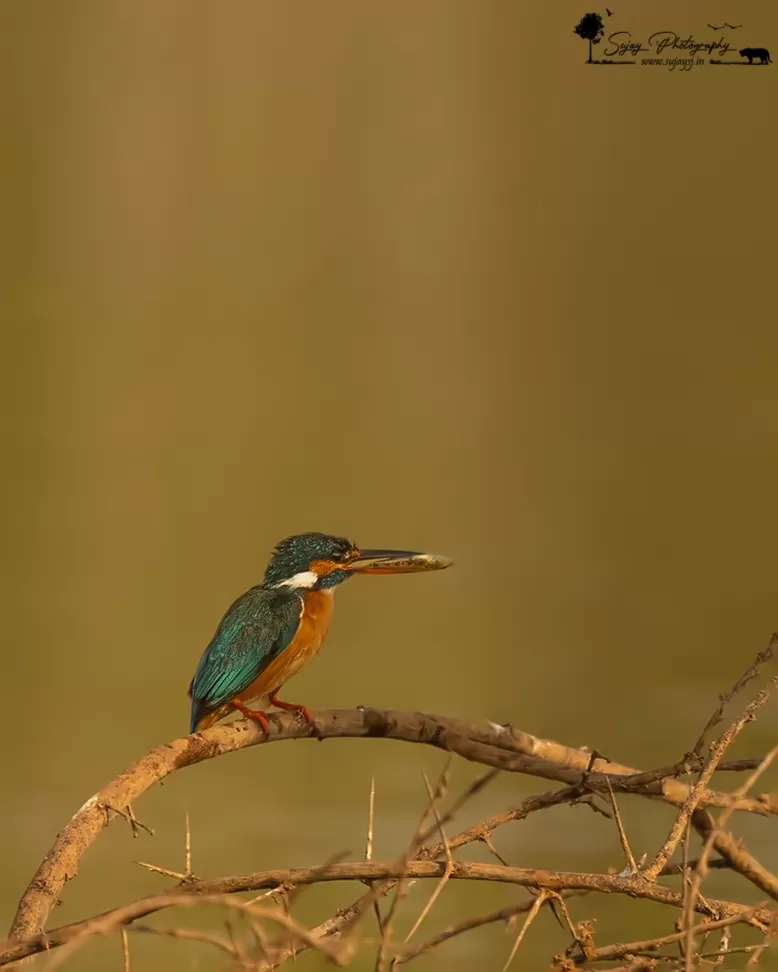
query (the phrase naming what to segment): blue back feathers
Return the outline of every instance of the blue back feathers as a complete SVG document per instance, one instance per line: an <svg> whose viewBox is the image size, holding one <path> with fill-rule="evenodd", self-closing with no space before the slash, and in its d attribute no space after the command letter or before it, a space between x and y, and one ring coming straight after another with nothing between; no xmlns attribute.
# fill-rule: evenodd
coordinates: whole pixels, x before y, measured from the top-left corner
<svg viewBox="0 0 778 972"><path fill-rule="evenodd" d="M233 699L248 687L267 665L291 643L297 631L303 608L303 598L299 593L286 589L276 590L260 585L249 590L234 602L223 618L198 664L191 686L191 709L190 732L194 732L203 717Z"/></svg>

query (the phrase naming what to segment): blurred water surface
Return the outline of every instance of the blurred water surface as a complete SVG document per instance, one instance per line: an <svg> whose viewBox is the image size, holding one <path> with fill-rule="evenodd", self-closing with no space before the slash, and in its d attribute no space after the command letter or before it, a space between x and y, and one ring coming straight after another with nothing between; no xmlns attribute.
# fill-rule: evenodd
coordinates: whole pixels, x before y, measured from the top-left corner
<svg viewBox="0 0 778 972"><path fill-rule="evenodd" d="M585 67L586 46L572 34L580 5L425 0L415 3L115 2L33 2L0 8L4 442L4 798L0 807L0 909L5 923L53 837L87 797L145 750L186 730L188 679L224 608L261 577L270 547L285 534L313 529L345 534L362 545L411 546L452 556L457 567L440 575L360 579L341 589L328 645L287 694L315 708L373 704L505 721L645 767L672 761L691 745L714 704L778 625L774 562L776 477L775 170L764 120L774 114L775 71L615 72ZM191 813L195 871L208 876L321 861L346 848L361 855L371 775L377 783L376 855L395 856L412 833L425 799L420 767L437 772L440 755L384 741L285 744L237 754L178 774L135 808L157 835L135 841L117 824L101 837L53 917L55 925L166 886L132 860L181 868L185 811ZM513 863L581 870L623 866L613 826L583 809L562 807L498 832L495 844ZM576 902L575 917L599 916L602 941L672 929L669 911L624 901ZM499 968L510 946L502 928L488 928L425 960L428 969ZM221 969L221 957L185 943L132 939L134 961L143 969ZM448 888L426 930L523 893L507 888ZM633 30L701 30L699 4L655 2L650 12L619 11ZM502 778L450 826L466 825L544 787L539 781ZM671 818L665 808L623 801L636 855L652 850ZM566 946L550 915L542 915L522 948L529 968ZM353 887L312 890L300 903L300 918L317 922L354 896ZM120 946L113 938L87 947L70 964L83 970L120 967ZM778 36L777 11L742 0L736 16L766 39ZM759 754L776 740L774 708L749 729L737 752ZM768 866L778 862L766 820L740 827ZM715 875L710 893L737 893L737 879ZM476 769L457 763L453 787L464 787ZM428 893L416 886L409 915Z"/></svg>

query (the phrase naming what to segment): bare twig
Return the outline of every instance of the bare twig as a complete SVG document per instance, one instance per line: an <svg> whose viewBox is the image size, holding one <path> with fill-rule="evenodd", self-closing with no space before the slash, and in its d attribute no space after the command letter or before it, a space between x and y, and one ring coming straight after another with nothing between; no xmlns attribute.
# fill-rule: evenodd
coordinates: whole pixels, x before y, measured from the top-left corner
<svg viewBox="0 0 778 972"><path fill-rule="evenodd" d="M728 808L721 813L715 826L712 825L712 817L705 811L701 811L693 817L692 822L705 839L701 855L695 865L695 873L703 877L710 866L709 857L713 849L722 854L729 866L741 873L772 897L778 900L778 878L771 874L749 855L742 846L737 846L730 836L722 828L732 814L732 808ZM760 764L745 782L732 796L733 807L754 785L760 777L778 756L778 745L763 758Z"/></svg>
<svg viewBox="0 0 778 972"><path fill-rule="evenodd" d="M444 767L434 790L430 788L425 774L424 779L427 786L429 801L420 819L416 830L405 853L398 864L404 869L414 858L425 839L428 832L425 825L430 815L434 814L438 827L442 829L441 820L436 807L437 803L444 798L448 789L452 759L449 757ZM383 972L388 962L392 928L397 912L398 905L404 896L405 880L403 875L397 883L394 895L385 921L384 921L379 949L377 955L375 968L376 972Z"/></svg>
<svg viewBox="0 0 778 972"><path fill-rule="evenodd" d="M753 953L748 960L746 964L746 968L751 968L757 965L765 949L772 947L772 943L765 941L757 945L748 947L741 949L745 952L752 948Z"/></svg>
<svg viewBox="0 0 778 972"><path fill-rule="evenodd" d="M711 746L710 751L697 781L691 788L664 844L652 862L642 870L643 876L648 880L655 880L676 849L691 816L699 804L701 796L714 772L717 765L723 754L745 725L753 718L755 712L769 697L769 689L765 688L758 693L741 714ZM730 801L730 806L738 805Z"/></svg>
<svg viewBox="0 0 778 972"><path fill-rule="evenodd" d="M623 824L610 780L607 780L608 788L615 821L622 848L624 852L629 872L633 874L638 870Z"/></svg>
<svg viewBox="0 0 778 972"><path fill-rule="evenodd" d="M758 653L752 664L735 683L730 691L720 696L720 704L711 716L701 733L692 751L694 756L701 757L706 737L711 730L722 720L726 707L733 699L736 694L750 681L758 675L759 669L773 659L776 646L778 646L778 632L774 632L767 647Z"/></svg>
<svg viewBox="0 0 778 972"><path fill-rule="evenodd" d="M422 771L431 806L446 853L446 869L441 880L434 890L427 903L405 938L406 944L423 922L451 876L454 863L451 851L437 807L437 803L433 798L433 793L426 774Z"/></svg>
<svg viewBox="0 0 778 972"><path fill-rule="evenodd" d="M481 841L497 828L511 822L524 819L532 813L564 803L583 803L580 794L580 784L573 787L529 797L517 805L502 813L497 814L449 839L449 846L452 851L475 841ZM368 895L318 925L315 930L323 936L327 937L339 934L343 928L351 925L355 915L361 913ZM452 816L473 796L494 779L497 771L491 770L474 780L452 805L445 818ZM418 861L436 859L446 854L443 842L421 848L416 857ZM391 881L383 884L375 893L381 897L390 891L394 885ZM491 846L499 862L508 866L506 861Z"/></svg>
<svg viewBox="0 0 778 972"><path fill-rule="evenodd" d="M188 878L192 875L192 869L191 832L189 813L186 811L185 820L185 873Z"/></svg>
<svg viewBox="0 0 778 972"><path fill-rule="evenodd" d="M377 903L380 898L390 893L395 885L394 881L390 879L376 886L370 881L365 882L372 889L362 897L315 927L314 932L323 937L331 937L339 935L351 928L371 903L377 910ZM471 782L454 801L440 820L444 824L454 817L470 799L483 790L497 775L499 771L494 768L482 774ZM421 847L416 855L416 860L425 860L444 855L444 848L441 843L433 846ZM282 954L262 968L261 972L276 968L283 963L288 956ZM477 828L472 828L464 833L471 835L465 843L478 839ZM431 834L423 835L424 842ZM505 823L512 817L505 815ZM380 922L379 929L384 925ZM449 842L454 847L453 840Z"/></svg>
<svg viewBox="0 0 778 972"><path fill-rule="evenodd" d="M491 838L489 831L485 829L479 836L480 841L484 843L487 848L494 858L504 865L509 866L507 861L496 849ZM451 848L449 844L446 849L450 854Z"/></svg>
<svg viewBox="0 0 778 972"><path fill-rule="evenodd" d="M534 920L538 913L547 896L545 891L541 890L537 897L536 897L516 938L510 953L502 969L502 972L507 972L529 927Z"/></svg>
<svg viewBox="0 0 778 972"><path fill-rule="evenodd" d="M388 879L377 886L368 881L371 890L350 905L342 909L315 927L312 932L323 937L332 937L340 935L354 926L367 907L376 903L382 897L390 893L395 885L394 880ZM444 825L457 814L467 802L484 789L498 774L498 770L490 769L473 780L454 801L442 817L441 821ZM439 851L433 854L435 847L429 848L421 847L416 856L416 860L427 859L431 856L439 856L444 853L442 845L438 844ZM274 960L261 968L258 972L267 972L280 966L289 956L281 953ZM431 833L422 836L423 841L427 840Z"/></svg>
<svg viewBox="0 0 778 972"><path fill-rule="evenodd" d="M129 941L126 927L121 927L121 934L123 957L123 972L130 972L130 964Z"/></svg>
<svg viewBox="0 0 778 972"><path fill-rule="evenodd" d="M587 956L581 956L574 960L576 965L581 965L585 962L591 962L614 961L630 955L655 951L667 945L679 942L687 936L687 930L646 940L615 944L606 946L596 949ZM739 923L748 923L752 920L759 920L759 914L764 906L757 906L751 909L745 909L739 919L732 915L718 920L702 922L692 929L693 936L707 935L712 931L730 926Z"/></svg>
<svg viewBox="0 0 778 972"><path fill-rule="evenodd" d="M136 818L131 804L127 804L125 807L117 806L104 802L99 806L107 812L108 819L110 819L110 814L114 813L126 820L130 826L134 838L138 837L141 830L145 831L149 836L154 836L154 830Z"/></svg>
<svg viewBox="0 0 778 972"><path fill-rule="evenodd" d="M241 957L233 942L228 938L213 933L195 929L173 927L169 928L160 928L136 923L128 929L134 932L185 940L194 941L209 944L226 953L232 958L237 960Z"/></svg>
<svg viewBox="0 0 778 972"><path fill-rule="evenodd" d="M704 841L701 853L692 876L687 898L684 903L682 918L682 926L688 930L685 943L687 968L692 968L693 936L692 921L696 903L700 893L701 885L708 872L708 862L717 834L722 833L724 826L734 811L730 807L722 811L716 824L710 830ZM732 807L745 796L778 755L778 746L775 746L764 758L761 764L751 774L732 796Z"/></svg>
<svg viewBox="0 0 778 972"><path fill-rule="evenodd" d="M366 840L365 859L369 861L373 859L374 822L375 806L375 777L372 777L369 801L367 833ZM373 910L376 920L380 935L383 937L384 931L383 919L381 913L380 906L377 896L372 903ZM372 891L373 887L372 882L366 882Z"/></svg>
<svg viewBox="0 0 778 972"><path fill-rule="evenodd" d="M397 964L404 964L430 951L451 939L479 927L499 922L507 922L521 914L525 914L535 907L538 898L532 898L494 910L486 914L469 918L451 925L433 937L415 947L403 947L395 960ZM580 896L586 893L581 891L563 892L559 899L563 900Z"/></svg>
<svg viewBox="0 0 778 972"><path fill-rule="evenodd" d="M764 942L752 945L731 947L728 946L717 951L700 953L699 959L707 959L719 957L723 957L736 954L748 954L752 955L757 952L760 953L771 946L769 942ZM750 962L745 966L747 967L752 963Z"/></svg>
<svg viewBox="0 0 778 972"><path fill-rule="evenodd" d="M178 872L155 865L147 862L139 861L135 861L136 864L154 873L156 873L176 879L182 882L186 881L187 877L185 873Z"/></svg>
<svg viewBox="0 0 778 972"><path fill-rule="evenodd" d="M369 801L368 821L365 852L365 859L369 861L373 859L374 824L375 804L375 777L372 777Z"/></svg>
<svg viewBox="0 0 778 972"><path fill-rule="evenodd" d="M475 841L483 841L501 863L505 863L486 839L496 829L510 822L523 820L531 814L548 808L566 803L577 804L582 802L579 785L528 797L519 804L493 816L451 838L449 844L451 849L455 850ZM419 859L434 859L440 857L444 852L443 844L439 843L422 848L418 854Z"/></svg>

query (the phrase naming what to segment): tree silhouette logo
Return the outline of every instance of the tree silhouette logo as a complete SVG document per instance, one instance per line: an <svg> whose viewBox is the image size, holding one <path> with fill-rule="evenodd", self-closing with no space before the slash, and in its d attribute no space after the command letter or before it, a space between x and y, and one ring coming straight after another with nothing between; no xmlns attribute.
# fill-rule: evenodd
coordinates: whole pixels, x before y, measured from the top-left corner
<svg viewBox="0 0 778 972"><path fill-rule="evenodd" d="M597 13L586 13L574 29L574 33L583 39L589 41L589 55L587 63L593 63L592 51L593 45L599 44L604 33L604 27L601 15Z"/></svg>

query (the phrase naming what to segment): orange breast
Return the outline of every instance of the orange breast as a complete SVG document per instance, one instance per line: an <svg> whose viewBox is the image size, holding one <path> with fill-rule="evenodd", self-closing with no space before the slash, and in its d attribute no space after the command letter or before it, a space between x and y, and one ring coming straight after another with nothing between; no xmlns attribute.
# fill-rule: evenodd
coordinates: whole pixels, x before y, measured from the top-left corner
<svg viewBox="0 0 778 972"><path fill-rule="evenodd" d="M258 677L239 697L243 701L256 700L278 692L284 683L317 654L327 634L332 613L334 599L332 590L308 591L303 597L303 612L297 632L291 643L280 655L276 657Z"/></svg>

